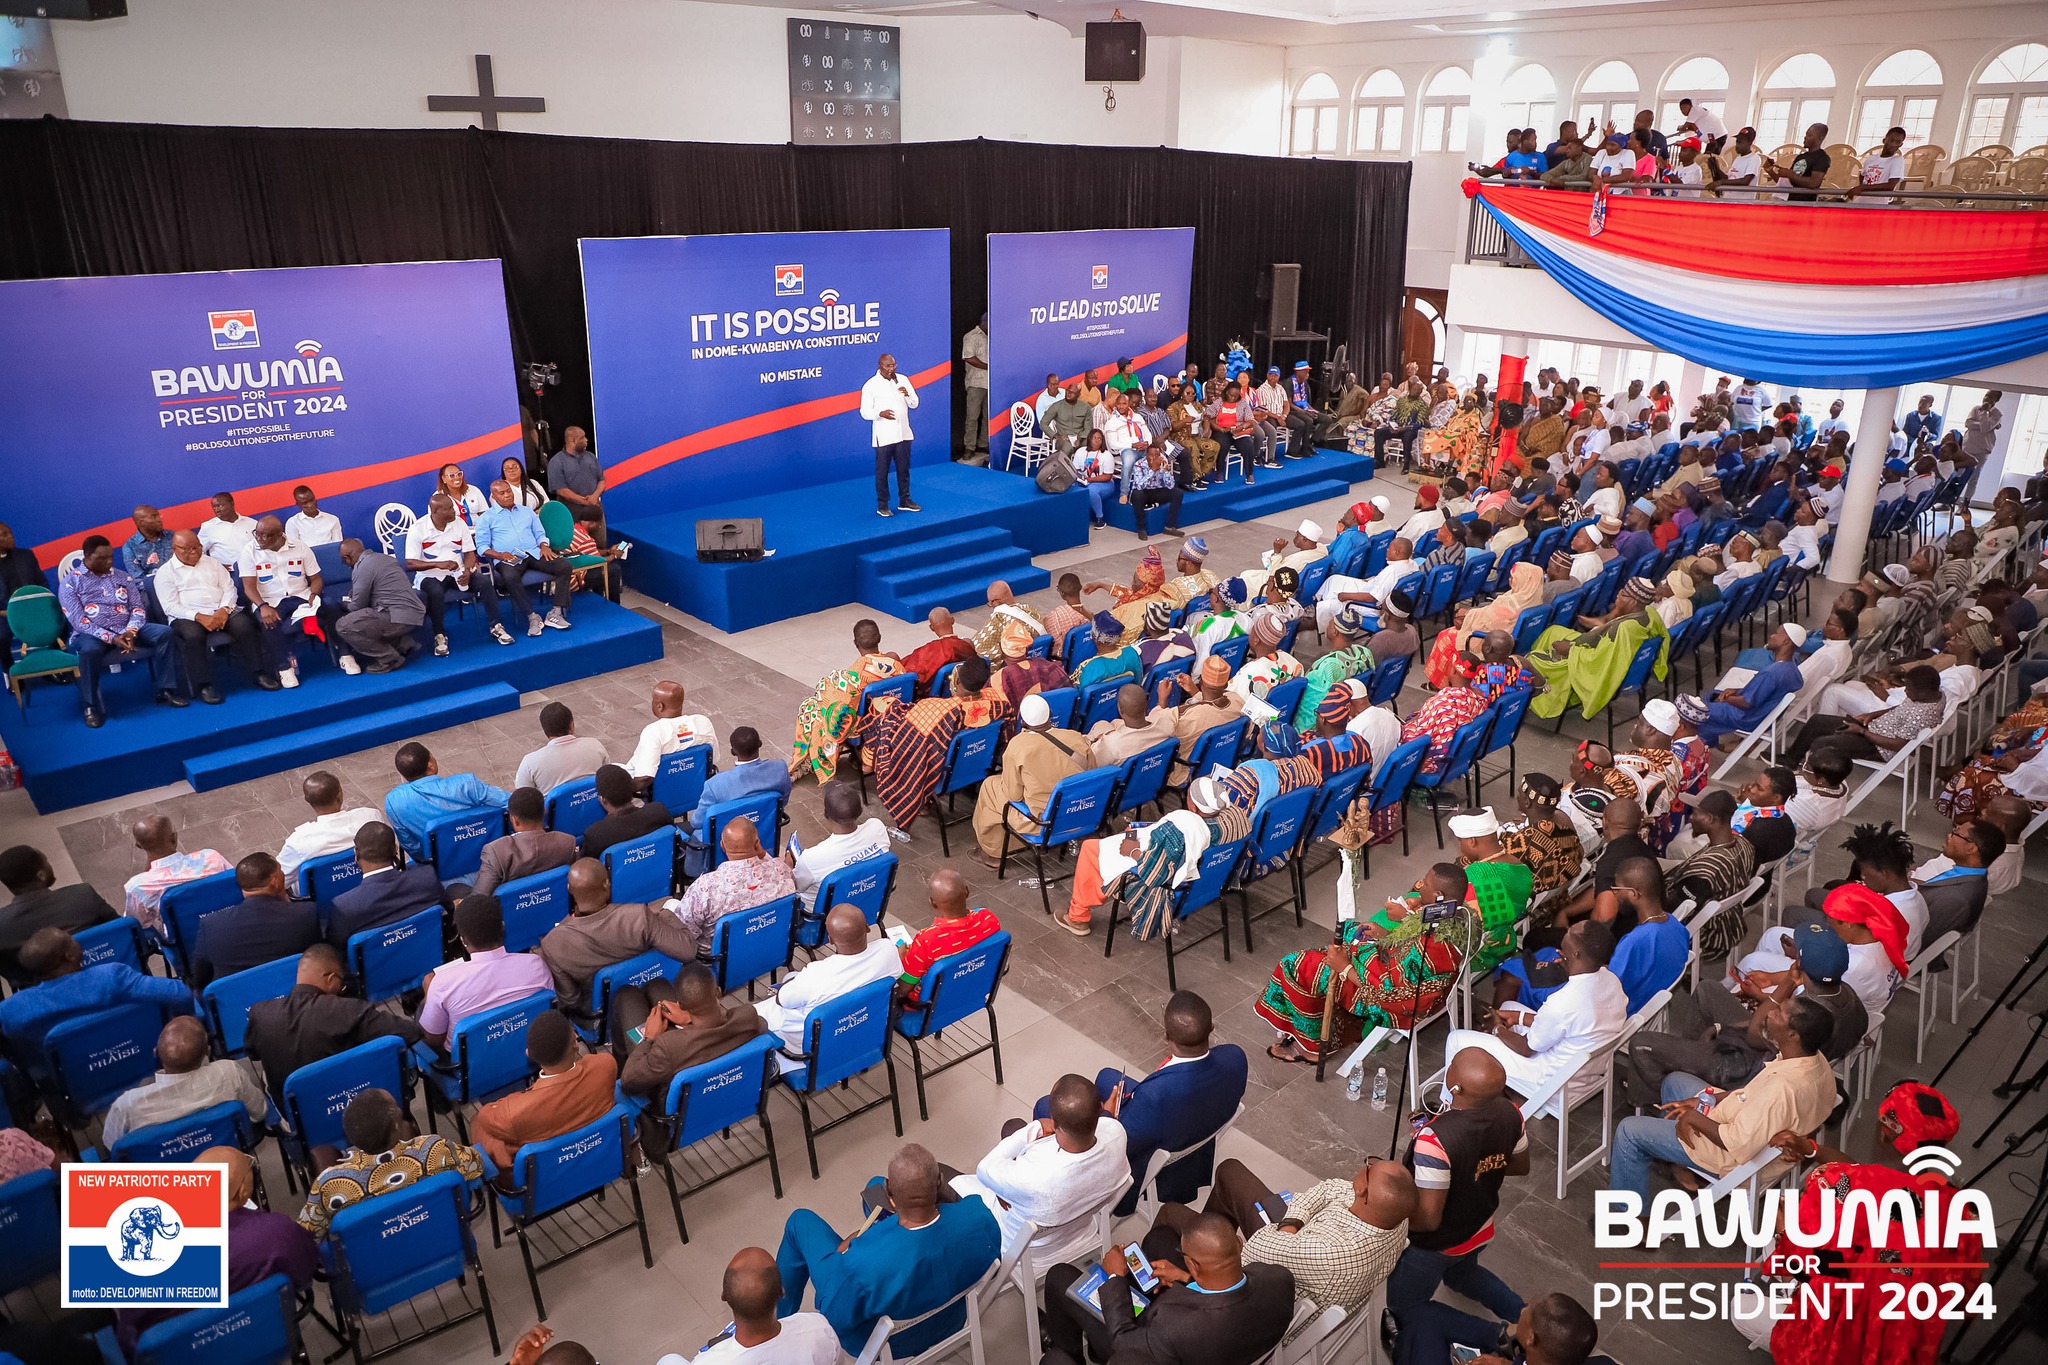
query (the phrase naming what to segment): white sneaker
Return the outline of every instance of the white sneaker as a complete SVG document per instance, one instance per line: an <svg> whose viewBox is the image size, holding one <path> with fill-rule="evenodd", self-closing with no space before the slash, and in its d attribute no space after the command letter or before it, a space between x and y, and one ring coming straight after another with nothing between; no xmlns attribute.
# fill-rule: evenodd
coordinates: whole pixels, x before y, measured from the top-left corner
<svg viewBox="0 0 2048 1365"><path fill-rule="evenodd" d="M542 636L544 625L543 619L539 614L535 613L529 615L527 634L529 638Z"/></svg>
<svg viewBox="0 0 2048 1365"><path fill-rule="evenodd" d="M493 622L490 627L491 636L498 644L510 646L514 640L501 623Z"/></svg>
<svg viewBox="0 0 2048 1365"><path fill-rule="evenodd" d="M287 667L279 670L277 675L282 688L289 689L299 687L299 680L295 668ZM347 661L353 663L352 659Z"/></svg>
<svg viewBox="0 0 2048 1365"><path fill-rule="evenodd" d="M434 635L433 654L438 657L445 657L450 653L447 637L443 634Z"/></svg>
<svg viewBox="0 0 2048 1365"><path fill-rule="evenodd" d="M561 609L557 608L550 611L543 623L550 628L565 630L571 628L571 623Z"/></svg>
<svg viewBox="0 0 2048 1365"><path fill-rule="evenodd" d="M352 654L342 654L339 659L339 666L344 674L352 676L360 675L362 671L358 660Z"/></svg>

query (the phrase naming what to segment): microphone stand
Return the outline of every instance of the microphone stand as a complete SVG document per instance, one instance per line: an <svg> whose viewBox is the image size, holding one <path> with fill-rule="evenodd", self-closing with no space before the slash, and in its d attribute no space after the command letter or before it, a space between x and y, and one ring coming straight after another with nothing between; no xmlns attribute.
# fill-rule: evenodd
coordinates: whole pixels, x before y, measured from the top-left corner
<svg viewBox="0 0 2048 1365"><path fill-rule="evenodd" d="M1416 1037L1421 1023L1417 1018L1422 983L1418 973L1412 987L1408 1011L1409 1046L1403 1050L1401 1061L1401 1077L1394 1094L1394 1112L1387 1159L1394 1159L1398 1148L1399 1131L1406 1108L1405 1096L1411 1060L1418 1046ZM1435 942L1439 924L1451 916L1446 914L1432 918L1428 913L1432 906L1418 907L1417 913L1424 915L1422 934L1416 942L1423 955L1424 965L1428 962L1427 948ZM1446 998L1446 1007L1458 988L1458 978L1465 970L1465 960L1461 959L1451 979L1450 991ZM1461 904L1454 908L1453 913L1470 915Z"/></svg>

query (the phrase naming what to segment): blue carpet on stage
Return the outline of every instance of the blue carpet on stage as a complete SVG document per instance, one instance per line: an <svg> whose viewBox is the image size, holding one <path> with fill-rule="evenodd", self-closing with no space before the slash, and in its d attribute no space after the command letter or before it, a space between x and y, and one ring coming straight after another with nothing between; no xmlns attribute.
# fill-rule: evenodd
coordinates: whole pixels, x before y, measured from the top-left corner
<svg viewBox="0 0 2048 1365"><path fill-rule="evenodd" d="M154 704L148 667L132 662L103 682L109 718L100 730L83 726L76 688L68 683L35 685L27 711L0 702L0 732L39 811L47 813L185 779L202 790L293 768L375 745L392 743L487 715L518 709L518 694L661 658L663 650L659 624L591 594L578 594L571 611L574 627L499 647L487 638L478 611L449 618L451 654L437 659L423 648L405 667L390 673L349 677L320 657L303 670L299 689L260 691L224 656L215 665L225 702L177 709Z"/></svg>
<svg viewBox="0 0 2048 1365"><path fill-rule="evenodd" d="M1248 485L1237 474L1202 491L1184 494L1180 518L1182 526L1214 520L1246 521L1307 504L1347 496L1353 484L1375 478L1374 460L1334 450L1316 449L1302 459L1282 459L1280 469L1259 469L1256 483ZM1110 525L1135 532L1137 524L1131 506L1113 503L1106 510ZM1164 508L1148 511L1148 529L1156 533L1163 526ZM1335 534L1333 525L1325 533Z"/></svg>

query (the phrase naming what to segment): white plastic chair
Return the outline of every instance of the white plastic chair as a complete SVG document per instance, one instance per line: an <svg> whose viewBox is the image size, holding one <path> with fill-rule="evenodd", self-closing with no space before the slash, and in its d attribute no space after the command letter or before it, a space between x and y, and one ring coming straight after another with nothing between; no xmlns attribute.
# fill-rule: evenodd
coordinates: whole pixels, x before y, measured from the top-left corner
<svg viewBox="0 0 2048 1365"><path fill-rule="evenodd" d="M81 550L71 550L63 555L58 562L57 571L57 578L60 583L74 572L82 565L84 556Z"/></svg>
<svg viewBox="0 0 2048 1365"><path fill-rule="evenodd" d="M1691 989L1696 992L1699 988L1702 960L1700 945L1707 927L1723 913L1738 912L1764 887L1761 875L1755 876L1737 892L1728 897L1708 902L1694 911L1689 919L1685 916L1683 906L1676 917L1690 930L1693 946L1690 965Z"/></svg>
<svg viewBox="0 0 2048 1365"><path fill-rule="evenodd" d="M1140 1186L1134 1214L1148 1229L1156 1219L1162 1202L1158 1194L1158 1180L1165 1169L1213 1142L1219 1143L1246 1111L1241 1102L1233 1115L1211 1134L1175 1151L1155 1150L1149 1160Z"/></svg>
<svg viewBox="0 0 2048 1365"><path fill-rule="evenodd" d="M1275 1357L1276 1365L1329 1365L1352 1354L1345 1349L1363 1331L1362 1365L1386 1365L1386 1356L1381 1346L1378 1326L1385 1311L1385 1285L1382 1281L1363 1305L1349 1311L1334 1305L1317 1315L1290 1340L1284 1340Z"/></svg>
<svg viewBox="0 0 2048 1365"><path fill-rule="evenodd" d="M1961 930L1950 930L1933 942L1923 946L1921 951L1908 965L1908 970L1898 989L1902 991L1911 990L1917 996L1915 1063L1923 1059L1925 1042L1934 1015L1938 1013L1938 996L1941 976L1930 972L1931 964L1958 944L1962 938ZM1948 974L1953 990L1956 964L1952 962Z"/></svg>
<svg viewBox="0 0 2048 1365"><path fill-rule="evenodd" d="M377 509L373 523L374 533L384 553L395 554L404 537L416 519L414 512L403 504L393 502L384 504Z"/></svg>
<svg viewBox="0 0 2048 1365"><path fill-rule="evenodd" d="M1735 766L1760 743L1765 745L1766 762L1775 762L1778 749L1778 726L1800 693L1794 691L1783 696L1762 721L1748 732L1735 750L1731 751L1712 777L1716 781L1726 781Z"/></svg>
<svg viewBox="0 0 2048 1365"><path fill-rule="evenodd" d="M1086 1230L1062 1245L1045 1247L1034 1252L1031 1246L1043 1230L1027 1219L1014 1234L1014 1244L1005 1247L999 1276L983 1300L983 1309L1009 1287L1017 1288L1023 1303L1027 1341L1037 1342L1040 1329L1040 1291L1048 1268L1080 1255L1098 1256L1111 1242L1115 1208L1131 1187L1127 1178L1092 1214Z"/></svg>
<svg viewBox="0 0 2048 1365"><path fill-rule="evenodd" d="M1884 1012L1870 1016L1865 1036L1835 1067L1849 1098L1849 1105L1843 1117L1844 1130L1853 1121L1863 1099L1870 1089L1877 1063L1884 1025Z"/></svg>
<svg viewBox="0 0 2048 1365"><path fill-rule="evenodd" d="M1008 460L1012 466L1021 462L1026 476L1034 474L1036 469L1050 454L1052 443L1049 438L1036 433L1036 416L1031 406L1024 402L1017 402L1010 411L1010 422L1012 437Z"/></svg>
<svg viewBox="0 0 2048 1365"><path fill-rule="evenodd" d="M885 1315L878 1320L854 1365L879 1365L883 1362L893 1362L897 1365L926 1365L950 1354L966 1339L974 1365L985 1365L985 1348L982 1316L987 1304L1006 1282L1028 1238L1020 1241L1018 1248L1007 1253L978 1280L950 1300L925 1313L899 1323ZM889 1336L936 1316L964 1302L966 1310L964 1326L913 1357L901 1361L891 1353Z"/></svg>
<svg viewBox="0 0 2048 1365"><path fill-rule="evenodd" d="M1901 799L1900 824L1903 828L1908 822L1916 772L1920 752L1934 736L1937 727L1928 727L1903 745L1881 764L1872 760L1856 759L1856 767L1871 770L1870 774L1851 794L1842 816L1845 821L1879 785L1895 775L1901 778Z"/></svg>
<svg viewBox="0 0 2048 1365"><path fill-rule="evenodd" d="M1154 395L1164 395L1171 382L1168 376L1162 372L1155 372L1151 380L1151 387Z"/></svg>

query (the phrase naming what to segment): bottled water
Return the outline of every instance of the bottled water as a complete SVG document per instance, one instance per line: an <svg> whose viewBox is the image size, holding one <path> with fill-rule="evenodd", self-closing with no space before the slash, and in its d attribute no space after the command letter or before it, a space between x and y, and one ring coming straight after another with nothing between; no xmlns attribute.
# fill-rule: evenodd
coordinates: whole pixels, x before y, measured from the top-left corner
<svg viewBox="0 0 2048 1365"><path fill-rule="evenodd" d="M1348 1077L1346 1089L1346 1099L1352 1102L1356 1102L1362 1098L1363 1090L1363 1072L1362 1064L1353 1068Z"/></svg>
<svg viewBox="0 0 2048 1365"><path fill-rule="evenodd" d="M1386 1067L1380 1066L1374 1078L1371 1103L1374 1109L1383 1111L1387 1105L1389 1079Z"/></svg>

